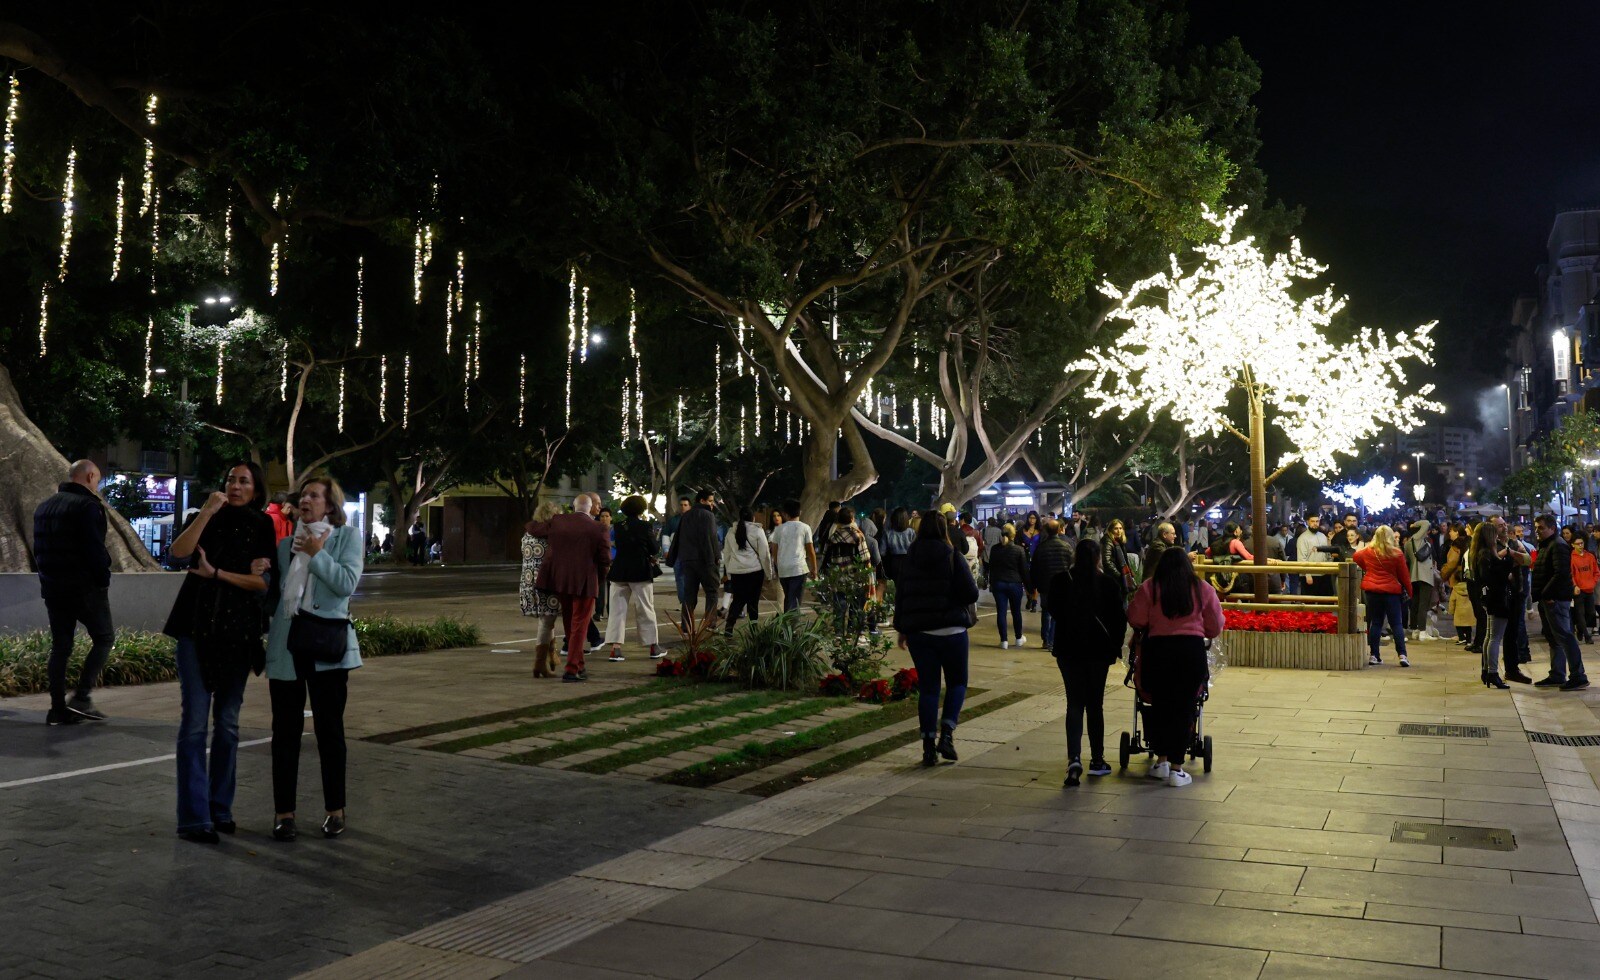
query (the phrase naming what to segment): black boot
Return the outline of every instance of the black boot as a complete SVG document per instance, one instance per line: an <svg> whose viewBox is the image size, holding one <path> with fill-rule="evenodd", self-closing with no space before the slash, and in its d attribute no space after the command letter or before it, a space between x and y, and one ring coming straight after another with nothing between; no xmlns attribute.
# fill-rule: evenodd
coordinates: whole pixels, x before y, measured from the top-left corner
<svg viewBox="0 0 1600 980"><path fill-rule="evenodd" d="M945 759L953 762L959 759L953 743L953 729L943 728L938 741L938 753Z"/></svg>
<svg viewBox="0 0 1600 980"><path fill-rule="evenodd" d="M938 760L936 750L937 741L934 737L928 736L924 736L922 741L923 749L922 765L929 767L937 765Z"/></svg>

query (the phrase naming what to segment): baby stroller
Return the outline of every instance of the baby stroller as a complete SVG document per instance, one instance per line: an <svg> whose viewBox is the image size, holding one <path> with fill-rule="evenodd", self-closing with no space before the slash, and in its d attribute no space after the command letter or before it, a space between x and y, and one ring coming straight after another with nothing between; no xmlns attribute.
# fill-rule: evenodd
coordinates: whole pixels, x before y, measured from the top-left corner
<svg viewBox="0 0 1600 980"><path fill-rule="evenodd" d="M1125 772L1134 753L1153 755L1153 751L1144 739L1140 728L1141 712L1149 706L1141 701L1133 681L1139 647L1134 647L1129 654L1127 671L1122 684L1135 692L1132 731L1122 731L1120 739L1119 755L1120 767ZM1203 706L1209 698L1209 689L1211 682L1211 672L1208 668L1207 676L1197 691L1194 729L1188 756L1191 761L1198 759L1203 760L1203 771L1208 773L1212 771L1213 751L1212 737L1203 733ZM1207 639L1208 661L1214 641Z"/></svg>

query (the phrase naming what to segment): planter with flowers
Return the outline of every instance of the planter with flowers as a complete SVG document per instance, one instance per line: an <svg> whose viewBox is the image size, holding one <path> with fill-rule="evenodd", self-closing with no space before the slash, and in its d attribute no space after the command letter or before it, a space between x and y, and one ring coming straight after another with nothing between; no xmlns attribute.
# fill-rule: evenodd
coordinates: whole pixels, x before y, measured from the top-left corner
<svg viewBox="0 0 1600 980"><path fill-rule="evenodd" d="M1367 664L1365 637L1359 633L1339 633L1336 613L1328 612L1294 611L1256 611L1224 608L1224 642L1228 664L1238 666L1331 670L1359 670Z"/></svg>

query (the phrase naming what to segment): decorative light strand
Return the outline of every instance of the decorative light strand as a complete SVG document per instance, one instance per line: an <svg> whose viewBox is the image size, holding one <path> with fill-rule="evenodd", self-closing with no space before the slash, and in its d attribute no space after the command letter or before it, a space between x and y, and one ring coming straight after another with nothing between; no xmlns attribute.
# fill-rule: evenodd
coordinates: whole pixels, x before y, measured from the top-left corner
<svg viewBox="0 0 1600 980"><path fill-rule="evenodd" d="M39 320L39 355L42 359L48 353L47 339L49 320L48 302L49 298L49 284L45 283L41 287L40 313Z"/></svg>
<svg viewBox="0 0 1600 980"><path fill-rule="evenodd" d="M644 414L644 395L642 383L642 369L636 341L637 325L636 292L630 285L629 296L630 308L628 341L634 369L634 391L636 426L640 440L645 439Z"/></svg>
<svg viewBox="0 0 1600 980"><path fill-rule="evenodd" d="M7 214L13 211L13 175L15 160L15 126L20 104L20 83L15 71L9 77L8 98L5 120L3 158L3 186L0 186L0 210Z"/></svg>
<svg viewBox="0 0 1600 980"><path fill-rule="evenodd" d="M631 411L631 379L624 377L621 393L621 436L620 445L625 448L629 440L630 435Z"/></svg>
<svg viewBox="0 0 1600 980"><path fill-rule="evenodd" d="M720 445L722 441L721 419L722 415L722 383L721 374L722 358L720 342L715 347L715 372L714 379L715 401L715 426L714 430L716 442Z"/></svg>
<svg viewBox="0 0 1600 980"><path fill-rule="evenodd" d="M387 422L387 392L388 388L387 373L387 354L380 356L380 391L379 414L381 424Z"/></svg>
<svg viewBox="0 0 1600 980"><path fill-rule="evenodd" d="M746 453L746 406L741 403L740 408L739 439L739 449L741 454Z"/></svg>
<svg viewBox="0 0 1600 980"><path fill-rule="evenodd" d="M217 354L217 373L215 399L216 404L220 406L224 400L225 383L226 338L218 341Z"/></svg>
<svg viewBox="0 0 1600 980"><path fill-rule="evenodd" d="M413 270L414 304L420 305L422 298L422 290L424 266L424 251L423 226L419 220L414 239L414 259Z"/></svg>
<svg viewBox="0 0 1600 980"><path fill-rule="evenodd" d="M117 184L115 208L115 224L113 250L113 257L110 280L115 282L120 274L123 248L125 216L125 177L119 176Z"/></svg>
<svg viewBox="0 0 1600 980"><path fill-rule="evenodd" d="M361 348L364 335L364 256L358 256L356 307L355 321L357 330L355 344L356 349Z"/></svg>
<svg viewBox="0 0 1600 980"><path fill-rule="evenodd" d="M338 427L340 433L344 432L345 422L346 384L346 367L341 364L339 375Z"/></svg>
<svg viewBox="0 0 1600 980"><path fill-rule="evenodd" d="M519 429L524 427L525 423L526 391L526 367L527 361L526 354L519 354L519 386L518 425Z"/></svg>
<svg viewBox="0 0 1600 980"><path fill-rule="evenodd" d="M140 212L141 217L149 214L156 205L156 193L154 174L155 164L155 153L152 140L146 139ZM157 123L156 111L158 103L158 97L153 94L148 97L146 104L146 121L153 128Z"/></svg>
<svg viewBox="0 0 1600 980"><path fill-rule="evenodd" d="M754 436L758 441L761 436L761 390L759 377L752 369L752 378L754 393L754 407L753 411L754 423Z"/></svg>
<svg viewBox="0 0 1600 980"><path fill-rule="evenodd" d="M464 251L458 250L457 257L457 267L455 283L455 306L457 313L463 310L465 290L465 256Z"/></svg>
<svg viewBox="0 0 1600 980"><path fill-rule="evenodd" d="M479 379L481 372L481 326L482 318L481 303L475 303L473 340L472 341L472 377L474 381Z"/></svg>
<svg viewBox="0 0 1600 980"><path fill-rule="evenodd" d="M445 325L444 350L447 357L451 355L453 347L453 316L455 308L455 280L451 279L447 281L445 303Z"/></svg>
<svg viewBox="0 0 1600 980"><path fill-rule="evenodd" d="M58 281L64 282L67 276L69 258L73 228L75 184L76 152L75 146L70 147L62 193L62 227L58 276Z"/></svg>
<svg viewBox="0 0 1600 980"><path fill-rule="evenodd" d="M677 405L676 428L677 438L682 439L684 432L684 399L682 395L677 396Z"/></svg>
<svg viewBox="0 0 1600 980"><path fill-rule="evenodd" d="M408 430L409 426L411 360L409 353L405 353L404 362L403 403L402 428Z"/></svg>
<svg viewBox="0 0 1600 980"><path fill-rule="evenodd" d="M161 196L160 189L157 188L150 203L149 212L151 220L150 284L150 295L154 296L157 292L157 261L160 249L160 208Z"/></svg>
<svg viewBox="0 0 1600 980"><path fill-rule="evenodd" d="M586 363L588 354L590 337L589 316L589 298L590 288L586 285L582 288L581 323L581 346L580 363Z"/></svg>
<svg viewBox="0 0 1600 980"><path fill-rule="evenodd" d="M282 245L286 240L286 233L280 235L273 241L270 251L269 296L277 296L279 285L280 262L282 253ZM273 201L273 209L275 213L279 210L281 199L281 193L275 193Z"/></svg>
<svg viewBox="0 0 1600 980"><path fill-rule="evenodd" d="M233 208L230 203L225 210L223 226L224 249L223 262L223 272L225 276L231 275L232 212Z"/></svg>
<svg viewBox="0 0 1600 980"><path fill-rule="evenodd" d="M573 363L577 340L577 284L576 269L573 265L569 270L568 344L566 363L565 424L570 430L572 415Z"/></svg>
<svg viewBox="0 0 1600 980"><path fill-rule="evenodd" d="M280 352L280 401L287 402L288 367L288 341L286 337L281 343Z"/></svg>
<svg viewBox="0 0 1600 980"><path fill-rule="evenodd" d="M147 318L147 330L145 340L143 396L147 397L151 394L153 372L152 367L154 328L153 315Z"/></svg>
<svg viewBox="0 0 1600 980"><path fill-rule="evenodd" d="M914 397L912 401L913 419L913 441L920 441L921 422L920 411L920 397Z"/></svg>

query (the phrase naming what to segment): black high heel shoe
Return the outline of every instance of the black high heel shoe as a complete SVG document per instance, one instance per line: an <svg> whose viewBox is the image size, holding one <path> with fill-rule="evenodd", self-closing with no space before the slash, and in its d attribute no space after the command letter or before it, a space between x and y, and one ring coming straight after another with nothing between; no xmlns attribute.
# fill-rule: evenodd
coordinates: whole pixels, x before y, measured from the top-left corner
<svg viewBox="0 0 1600 980"><path fill-rule="evenodd" d="M1496 673L1485 671L1483 674L1483 682L1486 687L1503 690L1509 689L1509 685Z"/></svg>

